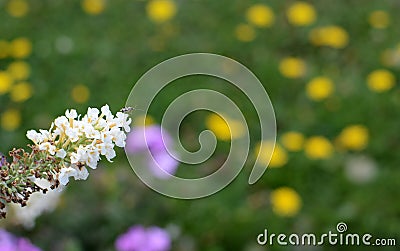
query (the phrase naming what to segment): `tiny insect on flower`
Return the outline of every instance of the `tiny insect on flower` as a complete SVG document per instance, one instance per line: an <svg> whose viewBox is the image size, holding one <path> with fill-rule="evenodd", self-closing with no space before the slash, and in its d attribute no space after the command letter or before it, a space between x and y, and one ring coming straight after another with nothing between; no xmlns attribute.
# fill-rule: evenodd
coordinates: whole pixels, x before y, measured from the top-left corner
<svg viewBox="0 0 400 251"><path fill-rule="evenodd" d="M121 109L120 108L120 112L124 113L128 113L131 112L135 110L135 108L131 107L125 107Z"/></svg>

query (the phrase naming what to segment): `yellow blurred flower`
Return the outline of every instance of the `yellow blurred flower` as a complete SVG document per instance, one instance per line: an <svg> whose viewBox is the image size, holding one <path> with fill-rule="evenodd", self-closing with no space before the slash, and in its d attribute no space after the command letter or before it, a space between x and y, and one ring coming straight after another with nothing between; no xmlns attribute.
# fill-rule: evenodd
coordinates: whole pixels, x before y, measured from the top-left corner
<svg viewBox="0 0 400 251"><path fill-rule="evenodd" d="M344 48L348 43L349 37L347 31L342 28L338 26L324 26L326 27L321 27L313 29L310 33L310 39L311 43L317 46L329 46L333 48L338 48L336 49Z"/></svg>
<svg viewBox="0 0 400 251"><path fill-rule="evenodd" d="M4 71L0 71L0 95L7 93L10 90L13 83L13 80L9 73L8 73Z"/></svg>
<svg viewBox="0 0 400 251"><path fill-rule="evenodd" d="M281 187L277 189L276 189L271 192L271 196L270 198L272 206L273 212L278 215L284 217L291 217L296 215L300 210L302 205L302 201L301 198L297 192L293 189L289 187Z"/></svg>
<svg viewBox="0 0 400 251"><path fill-rule="evenodd" d="M10 63L7 69L7 72L11 75L14 80L25 80L29 77L30 73L30 68L29 64L23 61L15 61L11 63Z"/></svg>
<svg viewBox="0 0 400 251"><path fill-rule="evenodd" d="M21 122L21 115L19 111L15 109L9 109L7 110L1 114L1 125L4 130L8 131L12 131L16 129L20 126Z"/></svg>
<svg viewBox="0 0 400 251"><path fill-rule="evenodd" d="M84 85L80 85L82 84L74 86L71 92L72 99L77 103L83 103L87 102L90 96L90 92L89 88Z"/></svg>
<svg viewBox="0 0 400 251"><path fill-rule="evenodd" d="M299 78L304 76L306 72L306 65L304 61L302 59L294 57L287 57L289 58L285 58L280 62L279 67L279 69L282 75L288 78Z"/></svg>
<svg viewBox="0 0 400 251"><path fill-rule="evenodd" d="M367 83L369 88L373 91L378 92L382 92L386 91L390 89L395 85L396 81L394 74L387 70L383 69L379 69L370 73L367 77Z"/></svg>
<svg viewBox="0 0 400 251"><path fill-rule="evenodd" d="M261 148L261 142L256 145L254 153L255 153L255 157L259 157L261 163L267 165L267 163L269 167L281 167L285 165L288 161L288 155L284 148L283 148L277 143L275 144L275 148L273 142L267 141L263 141L263 144Z"/></svg>
<svg viewBox="0 0 400 251"><path fill-rule="evenodd" d="M10 15L17 18L25 16L28 12L29 10L29 6L27 1L23 0L10 0L7 5L7 11L9 14Z"/></svg>
<svg viewBox="0 0 400 251"><path fill-rule="evenodd" d="M240 41L245 42L249 42L254 40L256 36L256 33L253 27L247 24L240 24L236 27L235 32L236 38Z"/></svg>
<svg viewBox="0 0 400 251"><path fill-rule="evenodd" d="M363 125L352 125L343 129L338 138L340 145L347 149L352 150L360 150L364 149L367 145L369 140L369 135L368 128L367 128Z"/></svg>
<svg viewBox="0 0 400 251"><path fill-rule="evenodd" d="M300 1L293 3L288 9L286 15L287 13L288 22L296 26L306 26L311 24L315 22L316 18L316 13L314 8L312 4L305 2Z"/></svg>
<svg viewBox="0 0 400 251"><path fill-rule="evenodd" d="M177 11L177 8L175 2L171 0L151 0L147 5L147 9L146 7L148 17L154 22L159 23L161 23L169 20L174 17Z"/></svg>
<svg viewBox="0 0 400 251"><path fill-rule="evenodd" d="M323 100L331 95L334 89L334 85L332 81L329 78L325 77L315 77L307 84L306 89L307 96L311 99L317 101Z"/></svg>
<svg viewBox="0 0 400 251"><path fill-rule="evenodd" d="M214 113L209 115L206 119L206 127L214 133L217 138L217 139L227 141L231 139L237 138L242 136L244 132L244 128L242 124L241 123L237 121L224 116L224 118ZM224 119L225 117L226 121Z"/></svg>
<svg viewBox="0 0 400 251"><path fill-rule="evenodd" d="M383 29L387 27L390 23L390 18L387 12L380 10L375 10L377 11L373 11L369 16L369 18L368 20L370 24L373 28L379 29Z"/></svg>
<svg viewBox="0 0 400 251"><path fill-rule="evenodd" d="M275 142L268 141L264 141L256 144L254 151L254 154L255 158L259 158L260 162L265 165L269 165L273 154L275 144L273 143ZM263 144L261 148L261 143Z"/></svg>
<svg viewBox="0 0 400 251"><path fill-rule="evenodd" d="M17 58L25 58L31 54L32 49L32 45L29 39L22 37L20 38L14 39L10 44L10 53L12 57Z"/></svg>
<svg viewBox="0 0 400 251"><path fill-rule="evenodd" d="M9 54L9 43L5 40L0 40L0 59L6 58Z"/></svg>
<svg viewBox="0 0 400 251"><path fill-rule="evenodd" d="M284 133L281 137L280 140L282 144L287 150L292 151L300 151L303 147L304 141L304 137L301 133L292 131Z"/></svg>
<svg viewBox="0 0 400 251"><path fill-rule="evenodd" d="M269 165L271 167L281 167L285 165L287 163L288 159L288 155L284 148L282 148L279 144L275 144L275 148L274 148L273 152Z"/></svg>
<svg viewBox="0 0 400 251"><path fill-rule="evenodd" d="M313 136L306 140L304 147L304 150L307 157L311 159L326 159L330 157L333 153L333 147L329 140L328 141L325 137L319 136Z"/></svg>
<svg viewBox="0 0 400 251"><path fill-rule="evenodd" d="M11 90L10 95L11 100L15 102L23 102L30 98L32 95L32 87L29 83L23 82L14 85Z"/></svg>
<svg viewBox="0 0 400 251"><path fill-rule="evenodd" d="M147 126L151 125L155 123L155 121L153 117L149 115L141 115L143 116L139 116L135 117L134 121L134 125L138 127L141 126Z"/></svg>
<svg viewBox="0 0 400 251"><path fill-rule="evenodd" d="M274 22L274 18L275 20L274 14L272 10L269 6L262 4L256 4L247 9L246 16L246 17L249 23L259 27L270 27Z"/></svg>
<svg viewBox="0 0 400 251"><path fill-rule="evenodd" d="M88 14L93 15L97 15L103 12L105 8L105 0L83 0L81 3L82 9Z"/></svg>

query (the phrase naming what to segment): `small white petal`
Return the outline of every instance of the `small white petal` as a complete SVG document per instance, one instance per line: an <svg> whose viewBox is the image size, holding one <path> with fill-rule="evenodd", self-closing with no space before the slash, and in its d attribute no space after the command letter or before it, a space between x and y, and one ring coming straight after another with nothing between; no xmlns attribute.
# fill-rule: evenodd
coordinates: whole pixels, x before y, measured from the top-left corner
<svg viewBox="0 0 400 251"><path fill-rule="evenodd" d="M60 171L58 179L61 185L67 185L69 182L69 178L75 176L77 174L77 170L71 167L65 167L60 170Z"/></svg>
<svg viewBox="0 0 400 251"><path fill-rule="evenodd" d="M67 154L65 150L63 149L59 149L56 154L56 157L62 158L62 159L66 157Z"/></svg>
<svg viewBox="0 0 400 251"><path fill-rule="evenodd" d="M70 119L74 119L78 117L77 113L75 109L70 109L72 110L66 110L65 115L65 116Z"/></svg>
<svg viewBox="0 0 400 251"><path fill-rule="evenodd" d="M75 180L86 180L88 178L89 174L88 170L84 167L80 167L82 168L76 172L78 173L74 176Z"/></svg>
<svg viewBox="0 0 400 251"><path fill-rule="evenodd" d="M42 134L37 132L34 130L28 130L26 134L27 138L34 142L36 144L40 144L43 140Z"/></svg>
<svg viewBox="0 0 400 251"><path fill-rule="evenodd" d="M112 120L113 118L113 116L110 110L108 105L107 104L105 105L102 107L101 106L101 111L104 116L105 114L106 120Z"/></svg>
<svg viewBox="0 0 400 251"><path fill-rule="evenodd" d="M43 142L45 143L41 143L39 146L39 150L43 150L48 152L52 155L54 155L56 150L56 147L50 143L48 142Z"/></svg>

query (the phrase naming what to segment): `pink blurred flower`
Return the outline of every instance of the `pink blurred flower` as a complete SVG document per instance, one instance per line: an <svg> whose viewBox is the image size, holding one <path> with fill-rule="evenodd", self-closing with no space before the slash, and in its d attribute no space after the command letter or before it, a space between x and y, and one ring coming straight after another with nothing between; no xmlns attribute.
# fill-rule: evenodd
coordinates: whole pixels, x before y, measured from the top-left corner
<svg viewBox="0 0 400 251"><path fill-rule="evenodd" d="M116 241L115 246L118 251L166 251L170 250L171 246L171 238L169 234L163 229L158 227L153 226L146 229L142 226L139 225L131 227L125 234L120 235Z"/></svg>
<svg viewBox="0 0 400 251"><path fill-rule="evenodd" d="M159 178L164 179L169 177L168 173L169 174L174 175L179 164L179 162L172 157L168 152L166 146L169 150L172 144L172 140L169 134L158 125L153 125L149 126L136 127L128 134L126 142L126 148L127 153L134 154L146 152L148 148L152 156L147 156L147 164L149 169L153 175Z"/></svg>
<svg viewBox="0 0 400 251"><path fill-rule="evenodd" d="M6 231L2 229L0 229L0 250L3 251L41 251L41 249L33 245L29 240L25 238L21 238L17 237Z"/></svg>

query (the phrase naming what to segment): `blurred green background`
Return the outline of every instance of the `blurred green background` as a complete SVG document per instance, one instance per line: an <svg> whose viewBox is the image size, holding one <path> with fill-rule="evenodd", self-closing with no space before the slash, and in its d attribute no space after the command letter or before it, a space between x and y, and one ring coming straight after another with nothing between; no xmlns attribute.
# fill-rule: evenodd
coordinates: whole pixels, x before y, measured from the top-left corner
<svg viewBox="0 0 400 251"><path fill-rule="evenodd" d="M37 218L35 226L27 229L14 223L11 215L3 225L11 232L28 237L44 250L114 250L115 238L133 224L158 225L174 233L173 250L204 250L208 251L231 250L292 250L294 247L260 247L255 238L266 229L275 233L323 233L335 229L338 222L345 221L352 233L369 233L378 238L399 238L400 229L399 154L400 90L398 86L400 75L400 20L400 2L396 0L368 1L343 0L337 1L211 1L157 0L147 1L106 0L0 0L0 153L28 144L25 133L29 129L48 128L52 120L71 107L82 113L89 107L98 107L107 103L114 112L122 108L133 85L148 69L169 58L190 52L207 52L220 54L241 62L260 79L268 93L275 109L278 130L277 145L268 170L259 182L251 186L246 183L252 162L229 187L212 197L191 201L183 201L165 197L150 190L135 176L122 150L113 164L106 164L94 171L87 182L71 182L54 211ZM249 123L253 151L257 151L259 134L257 118L249 102L234 88L207 77L191 77L161 94L150 115L158 122L171 99L188 90L205 87L223 92L239 103ZM204 128L216 129L221 123L204 113L194 113L184 121L182 141L191 143ZM219 148L207 165L213 171L228 154L229 143L220 138ZM338 250L339 247L321 246L312 250ZM339 250L356 250L358 247L344 246ZM308 246L295 250L311 250ZM383 250L398 250L395 246Z"/></svg>

